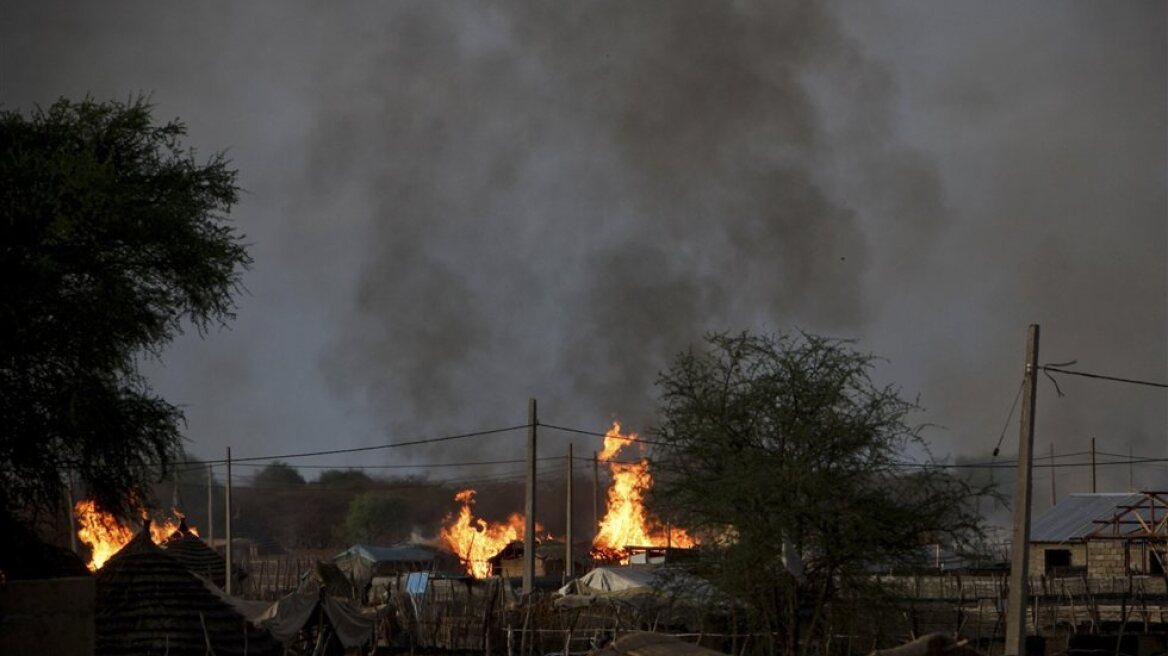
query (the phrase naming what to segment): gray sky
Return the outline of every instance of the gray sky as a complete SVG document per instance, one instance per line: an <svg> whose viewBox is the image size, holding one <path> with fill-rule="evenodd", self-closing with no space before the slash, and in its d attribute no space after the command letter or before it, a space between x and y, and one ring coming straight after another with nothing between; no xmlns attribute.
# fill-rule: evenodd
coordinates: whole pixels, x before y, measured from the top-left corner
<svg viewBox="0 0 1168 656"><path fill-rule="evenodd" d="M151 93L159 120L181 116L201 153L227 148L246 191L232 217L251 243L255 264L231 329L179 339L150 370L158 391L186 407L191 452L201 457L246 456L358 446L524 423L528 396L538 397L542 420L596 431L616 417L641 430L653 420L653 379L669 359L711 330L803 329L859 340L860 348L888 358L879 375L921 398L936 453L985 457L998 438L1021 377L1026 324L1043 324L1042 361L1078 360L1084 370L1168 381L1168 108L1165 4L1158 1L1111 3L840 2L802 6L774 3L197 3L8 3L0 33L0 99L8 109L88 94L102 100ZM1063 379L1064 399L1042 381L1037 450L1083 451L1093 435L1105 451L1167 456L1168 394L1158 390ZM521 456L518 434L384 454L315 459L313 464L381 464ZM1138 469L1137 484L1168 483L1168 467ZM1104 484L1126 488L1127 467L1106 470ZM1063 490L1083 489L1084 475L1065 469ZM544 441L549 456L567 449L563 436ZM1017 427L1011 426L1004 453L1013 453Z"/></svg>

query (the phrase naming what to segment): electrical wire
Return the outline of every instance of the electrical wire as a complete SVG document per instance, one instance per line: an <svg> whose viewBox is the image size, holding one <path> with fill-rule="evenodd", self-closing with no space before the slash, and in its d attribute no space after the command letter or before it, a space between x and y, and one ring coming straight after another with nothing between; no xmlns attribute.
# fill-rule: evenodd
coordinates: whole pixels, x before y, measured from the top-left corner
<svg viewBox="0 0 1168 656"><path fill-rule="evenodd" d="M1043 365L1037 368L1045 372L1053 372L1062 374L1136 385L1168 389L1168 383L1157 382L1113 376L1088 372L1070 370L1064 369L1051 365Z"/></svg>
<svg viewBox="0 0 1168 656"><path fill-rule="evenodd" d="M362 447L273 455L244 457L231 459L231 464L268 460L281 460L297 458L374 451L463 439L488 436L528 428L528 424L457 434L431 438L414 439L409 441ZM196 462L179 462L174 464L188 464L203 465L228 463L225 459Z"/></svg>
<svg viewBox="0 0 1168 656"><path fill-rule="evenodd" d="M299 469L308 469L342 471L367 471L409 469L427 469L498 465L505 464L519 464L527 462L526 458L525 459L470 461L443 463L429 462L409 464L377 465L334 464L326 465L297 464L287 466ZM178 475L206 471L209 462L171 470L171 473ZM255 469L264 469L275 463L249 462L237 463L233 460L231 465ZM536 459L541 462L563 462L567 456L544 456ZM637 464L638 461L614 459L603 462L607 464ZM589 456L573 456L573 461L590 463L594 459Z"/></svg>
<svg viewBox="0 0 1168 656"><path fill-rule="evenodd" d="M1018 402L1021 396L1025 383L1025 378L1023 378L1019 386L1000 435L996 445L992 452L992 456L996 458L999 453L1001 445L1004 439L1013 416Z"/></svg>
<svg viewBox="0 0 1168 656"><path fill-rule="evenodd" d="M618 439L629 442L635 442L639 444L662 446L668 447L673 446L671 443L649 440L638 437L630 437L622 435L615 435L611 436L607 433L586 430L560 426L551 424L541 423L538 426L552 430L597 437Z"/></svg>

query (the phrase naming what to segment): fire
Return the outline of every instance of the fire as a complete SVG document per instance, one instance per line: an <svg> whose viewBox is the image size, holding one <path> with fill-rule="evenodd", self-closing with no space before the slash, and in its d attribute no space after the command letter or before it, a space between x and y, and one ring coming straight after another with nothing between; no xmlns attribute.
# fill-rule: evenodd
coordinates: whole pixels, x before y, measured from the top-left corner
<svg viewBox="0 0 1168 656"><path fill-rule="evenodd" d="M471 507L474 503L475 489L466 489L456 494L454 499L463 504L456 519L448 516L446 524L440 530L440 537L452 552L456 554L464 564L468 573L477 578L486 578L490 576L491 565L488 560L513 541L521 539L524 533L524 517L516 512L509 516L507 522L492 524L483 519L474 517Z"/></svg>
<svg viewBox="0 0 1168 656"><path fill-rule="evenodd" d="M620 422L615 422L605 437L604 448L598 455L598 459L609 463L613 481L608 493L606 514L601 521L593 544L599 551L610 553L623 553L624 549L631 546L677 547L684 548L694 547L695 542L682 528L663 528L648 519L643 503L644 492L652 486L648 459L642 459L634 463L620 463L611 461L623 448L637 439L636 433L622 434Z"/></svg>
<svg viewBox="0 0 1168 656"><path fill-rule="evenodd" d="M90 570L95 572L104 565L106 561L133 539L137 530L124 524L112 514L99 510L93 500L81 500L74 505L74 512L78 527L77 534L79 539L91 548L91 558L87 565ZM172 517L152 520L150 528L152 540L156 543L161 543L178 529L182 514L172 508L172 514L180 519ZM193 534L198 535L197 529L188 528Z"/></svg>
<svg viewBox="0 0 1168 656"><path fill-rule="evenodd" d="M682 528L664 527L649 517L644 507L644 494L653 484L647 458L631 463L614 462L620 451L638 438L635 433L622 434L619 422L615 422L606 434L603 451L598 454L599 459L609 464L613 480L608 492L606 512L598 527L597 534L593 541L593 551L600 559L628 561L628 547L666 547L691 548L697 544ZM457 516L448 515L439 533L440 540L463 562L467 572L478 579L488 577L492 571L489 560L513 542L522 539L524 532L524 516L514 513L504 523L490 523L474 516L472 509L475 491L467 488L455 495L455 500L462 504ZM539 539L555 540L550 533ZM537 537L544 530L537 524Z"/></svg>

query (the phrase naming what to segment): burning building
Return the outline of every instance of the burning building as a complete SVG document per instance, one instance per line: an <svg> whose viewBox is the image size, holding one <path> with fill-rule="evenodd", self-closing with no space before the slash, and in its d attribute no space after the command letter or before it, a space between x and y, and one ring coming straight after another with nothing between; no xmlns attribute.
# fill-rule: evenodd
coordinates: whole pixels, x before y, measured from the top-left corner
<svg viewBox="0 0 1168 656"><path fill-rule="evenodd" d="M608 490L606 511L599 523L597 534L593 540L594 548L612 558L627 562L630 548L639 547L693 548L697 543L683 529L663 525L649 517L644 506L644 494L653 486L647 458L641 458L633 462L620 462L615 459L621 451L637 440L636 433L622 433L620 422L615 422L605 436L604 448L598 455L598 459L609 464L613 482Z"/></svg>
<svg viewBox="0 0 1168 656"><path fill-rule="evenodd" d="M623 433L618 421L606 433L603 451L598 454L598 459L608 465L613 480L606 495L606 508L593 540L591 557L582 557L573 552L577 573L586 570L594 560L606 563L628 563L632 552L665 551L693 548L697 543L684 529L664 525L649 514L644 505L645 493L653 486L649 460L642 457L634 461L619 461L615 457L639 439L635 433ZM457 515L450 515L440 532L440 539L462 562L468 574L482 579L495 574L510 576L520 573L525 517L515 512L503 522L491 522L473 515L475 490L468 489L458 493L454 498L462 505ZM535 554L537 574L551 575L563 572L566 562L564 542L549 536L540 540ZM545 532L537 523L537 535Z"/></svg>
<svg viewBox="0 0 1168 656"><path fill-rule="evenodd" d="M565 543L561 541L545 540L536 542L534 565L536 576L563 576L566 572L566 552ZM488 560L491 575L509 577L519 577L523 575L524 542L518 540L508 545ZM584 545L575 544L572 551L575 572L583 572L591 567L592 561L589 548Z"/></svg>
<svg viewBox="0 0 1168 656"><path fill-rule="evenodd" d="M179 527L165 539L161 545L167 554L176 559L189 570L210 581L219 588L224 588L226 580L226 563L224 558L199 537L196 531L188 527L184 517L180 522ZM247 578L247 574L239 567L233 567L234 583L233 589L240 589L239 585Z"/></svg>
<svg viewBox="0 0 1168 656"><path fill-rule="evenodd" d="M137 532L113 514L100 509L93 500L80 500L74 506L74 516L77 523L77 538L90 549L90 557L87 566L91 572L95 572L101 568L107 560L134 539ZM181 514L172 509L172 516L147 522L152 540L156 544L160 544L178 530L181 522ZM191 533L197 536L197 531L189 529ZM147 514L143 511L143 519L147 519Z"/></svg>

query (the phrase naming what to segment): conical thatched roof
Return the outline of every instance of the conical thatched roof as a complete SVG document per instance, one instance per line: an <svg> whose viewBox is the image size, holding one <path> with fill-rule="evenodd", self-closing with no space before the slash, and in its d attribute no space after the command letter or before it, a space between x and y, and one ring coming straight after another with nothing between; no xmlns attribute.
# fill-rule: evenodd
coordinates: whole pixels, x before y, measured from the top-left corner
<svg viewBox="0 0 1168 656"><path fill-rule="evenodd" d="M167 654L171 656L202 656L211 652L218 656L239 655L261 656L282 654L282 648L267 632L253 626L241 615L209 590L200 579L154 544L146 527L98 571L96 579L96 654Z"/></svg>
<svg viewBox="0 0 1168 656"><path fill-rule="evenodd" d="M42 542L35 532L25 524L18 521L4 510L0 509L0 560L0 581L7 581L25 579L41 579L61 577L89 576L89 571L79 557L73 552Z"/></svg>
<svg viewBox="0 0 1168 656"><path fill-rule="evenodd" d="M225 585L226 562L224 558L197 536L190 531L184 518L180 522L179 528L166 539L162 546L166 554L176 559L189 570L209 580L222 589ZM238 571L235 580L240 581L244 578Z"/></svg>

